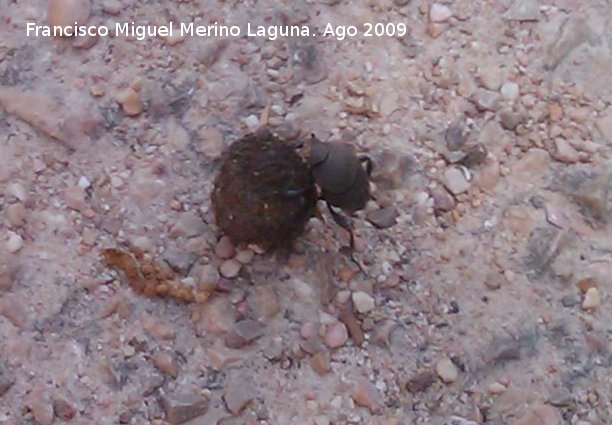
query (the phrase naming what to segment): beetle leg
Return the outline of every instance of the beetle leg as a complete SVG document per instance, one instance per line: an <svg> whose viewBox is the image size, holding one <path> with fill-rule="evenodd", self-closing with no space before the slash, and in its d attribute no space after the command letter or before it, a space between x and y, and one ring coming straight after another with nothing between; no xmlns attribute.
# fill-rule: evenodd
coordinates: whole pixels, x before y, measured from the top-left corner
<svg viewBox="0 0 612 425"><path fill-rule="evenodd" d="M365 163L365 167L368 177L370 177L372 172L373 167L373 163L370 157L368 156L360 156L359 158L360 162Z"/></svg>
<svg viewBox="0 0 612 425"><path fill-rule="evenodd" d="M350 236L350 249L352 253L355 245L353 229L352 223L350 219L346 216L342 214L335 211L332 206L328 201L327 204L328 208L335 222L341 227L348 231Z"/></svg>
<svg viewBox="0 0 612 425"><path fill-rule="evenodd" d="M333 217L335 222L341 227L348 231L350 236L350 244L348 247L344 247L339 250L345 254L345 255L349 255L351 259L358 267L361 272L365 274L366 273L364 268L360 261L355 257L355 242L352 223L349 217L346 216L333 210L332 205L328 202L326 202L329 210Z"/></svg>

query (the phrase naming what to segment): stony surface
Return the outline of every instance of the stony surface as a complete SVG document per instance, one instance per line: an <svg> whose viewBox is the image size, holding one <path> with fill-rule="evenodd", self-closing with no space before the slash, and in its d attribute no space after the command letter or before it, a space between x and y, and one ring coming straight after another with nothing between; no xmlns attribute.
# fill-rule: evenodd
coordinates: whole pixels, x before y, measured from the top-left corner
<svg viewBox="0 0 612 425"><path fill-rule="evenodd" d="M0 423L147 424L429 424L611 424L610 276L612 272L610 162L612 146L612 11L608 2L511 0L502 2L388 0L384 1L255 2L246 9L226 2L171 2L60 0L41 2L0 0L0 395ZM233 242L219 233L210 207L212 183L225 147L264 122L296 146L314 132L322 141L345 141L373 159L372 200L351 218L356 236L355 251L347 253L348 237L324 207L290 248L274 252ZM25 37L26 25L76 20L96 25L181 23L255 25L303 24L322 32L326 25L357 25L358 36L276 37L148 36ZM100 260L101 248L128 246L145 259L153 259L188 288L205 288L209 299L192 304L138 294ZM363 22L407 24L406 35L363 37Z"/></svg>

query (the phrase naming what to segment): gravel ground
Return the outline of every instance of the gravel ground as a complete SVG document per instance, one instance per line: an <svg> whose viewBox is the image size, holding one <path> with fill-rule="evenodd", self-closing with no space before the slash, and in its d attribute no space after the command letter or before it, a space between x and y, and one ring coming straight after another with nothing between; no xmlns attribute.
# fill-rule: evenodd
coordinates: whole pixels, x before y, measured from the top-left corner
<svg viewBox="0 0 612 425"><path fill-rule="evenodd" d="M273 0L234 2L83 0L0 0L0 424L291 424L603 425L612 423L612 282L612 250L609 218L612 199L612 5L609 0L498 0L489 2L406 0L280 2ZM349 236L324 212L324 221L313 218L291 250L266 253L253 246L235 246L216 229L210 205L211 186L225 146L258 126L263 112L273 130L290 141L316 134L321 140L349 142L374 159L373 198L355 220L359 268L341 251ZM92 25L214 23L242 26L309 25L315 37L146 37L26 37L26 25L76 21ZM123 275L103 263L102 249L129 246L142 257L139 266L153 265L188 287L203 285L215 293L199 304L147 297L131 289ZM364 37L365 23L406 24L406 35ZM341 40L323 33L327 25L356 25L359 34Z"/></svg>

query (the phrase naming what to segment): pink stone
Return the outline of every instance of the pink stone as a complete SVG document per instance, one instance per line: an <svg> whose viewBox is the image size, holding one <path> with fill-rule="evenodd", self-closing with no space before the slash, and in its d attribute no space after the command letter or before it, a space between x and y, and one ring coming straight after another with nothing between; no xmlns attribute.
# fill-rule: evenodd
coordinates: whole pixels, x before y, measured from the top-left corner
<svg viewBox="0 0 612 425"><path fill-rule="evenodd" d="M348 332L346 326L341 322L337 321L329 325L326 330L325 337L325 342L329 348L337 348L345 345L348 339Z"/></svg>

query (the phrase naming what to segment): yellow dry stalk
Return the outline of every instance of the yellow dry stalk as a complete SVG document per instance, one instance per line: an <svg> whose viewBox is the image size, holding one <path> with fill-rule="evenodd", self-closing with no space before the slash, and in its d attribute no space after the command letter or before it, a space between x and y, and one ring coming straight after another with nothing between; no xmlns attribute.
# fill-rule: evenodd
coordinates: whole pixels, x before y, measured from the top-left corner
<svg viewBox="0 0 612 425"><path fill-rule="evenodd" d="M101 250L101 254L107 267L117 270L123 273L129 285L136 292L151 297L165 297L187 302L203 303L208 299L214 290L214 285L197 285L195 288L176 278L171 269L164 263L157 262L133 246L129 246L127 250L116 248L105 248Z"/></svg>

